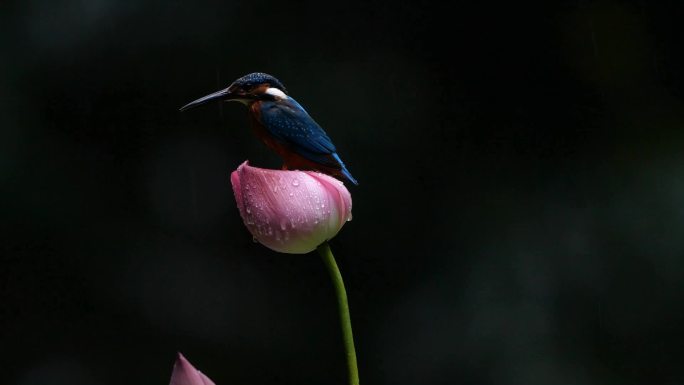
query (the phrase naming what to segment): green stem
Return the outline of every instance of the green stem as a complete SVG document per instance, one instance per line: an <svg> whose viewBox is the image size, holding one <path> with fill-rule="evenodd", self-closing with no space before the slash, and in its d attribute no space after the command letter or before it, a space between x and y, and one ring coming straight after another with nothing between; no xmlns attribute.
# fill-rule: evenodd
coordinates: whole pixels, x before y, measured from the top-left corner
<svg viewBox="0 0 684 385"><path fill-rule="evenodd" d="M356 355L354 344L349 310L346 292L342 277L331 250L326 241L317 248L329 273L333 283L336 293L337 300L343 338L346 354L349 378L349 385L359 385L359 380Z"/></svg>

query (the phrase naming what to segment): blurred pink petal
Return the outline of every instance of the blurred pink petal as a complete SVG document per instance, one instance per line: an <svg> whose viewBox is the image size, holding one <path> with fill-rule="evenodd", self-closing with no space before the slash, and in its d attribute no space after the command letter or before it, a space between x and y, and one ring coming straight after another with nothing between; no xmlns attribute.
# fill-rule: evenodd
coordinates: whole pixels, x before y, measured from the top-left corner
<svg viewBox="0 0 684 385"><path fill-rule="evenodd" d="M215 385L213 381L192 366L182 354L178 353L177 359L174 365L173 371L170 382L170 385Z"/></svg>
<svg viewBox="0 0 684 385"><path fill-rule="evenodd" d="M253 167L244 162L230 176L238 208L245 225L256 240L272 250L285 253L300 254L308 253L324 242L334 237L346 222L351 219L352 200L349 192L341 181L327 175L311 171L272 170Z"/></svg>

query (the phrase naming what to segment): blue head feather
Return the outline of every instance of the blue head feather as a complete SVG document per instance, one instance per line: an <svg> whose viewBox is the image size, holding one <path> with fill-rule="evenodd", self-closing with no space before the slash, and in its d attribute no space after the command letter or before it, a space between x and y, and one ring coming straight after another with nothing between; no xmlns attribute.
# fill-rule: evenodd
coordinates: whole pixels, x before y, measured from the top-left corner
<svg viewBox="0 0 684 385"><path fill-rule="evenodd" d="M259 72L255 72L244 76L236 80L233 84L240 87L244 89L248 89L261 84L268 83L272 87L277 88L287 94L287 91L283 85L279 80L272 76L268 74Z"/></svg>

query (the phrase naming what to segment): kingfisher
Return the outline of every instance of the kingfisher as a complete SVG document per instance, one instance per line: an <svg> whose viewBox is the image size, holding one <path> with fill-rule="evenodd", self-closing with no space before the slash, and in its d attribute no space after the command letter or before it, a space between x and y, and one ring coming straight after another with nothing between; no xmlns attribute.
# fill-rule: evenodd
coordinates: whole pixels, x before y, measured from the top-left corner
<svg viewBox="0 0 684 385"><path fill-rule="evenodd" d="M337 149L323 129L294 98L290 97L286 89L278 79L265 73L255 72L239 78L226 88L200 98L180 108L183 111L214 101L237 101L247 106L250 123L254 133L283 159L283 169L316 170L357 185L357 181L348 170L337 153Z"/></svg>

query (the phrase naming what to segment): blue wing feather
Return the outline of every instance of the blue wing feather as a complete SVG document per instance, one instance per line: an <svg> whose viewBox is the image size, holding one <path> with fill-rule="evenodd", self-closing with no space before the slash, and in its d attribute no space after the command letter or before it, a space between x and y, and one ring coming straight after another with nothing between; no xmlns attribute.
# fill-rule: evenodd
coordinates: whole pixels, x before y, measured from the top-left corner
<svg viewBox="0 0 684 385"><path fill-rule="evenodd" d="M265 129L277 139L294 147L298 153L306 158L319 163L329 165L340 166L331 162L329 156L336 153L336 148L325 132L294 99L289 98L283 101L267 101L261 103L261 121Z"/></svg>
<svg viewBox="0 0 684 385"><path fill-rule="evenodd" d="M274 138L289 145L299 154L305 158L322 165L340 169L343 175L353 183L358 184L337 154L335 146L325 132L309 115L303 107L292 98L288 98L284 100L261 102L260 119L263 126Z"/></svg>

